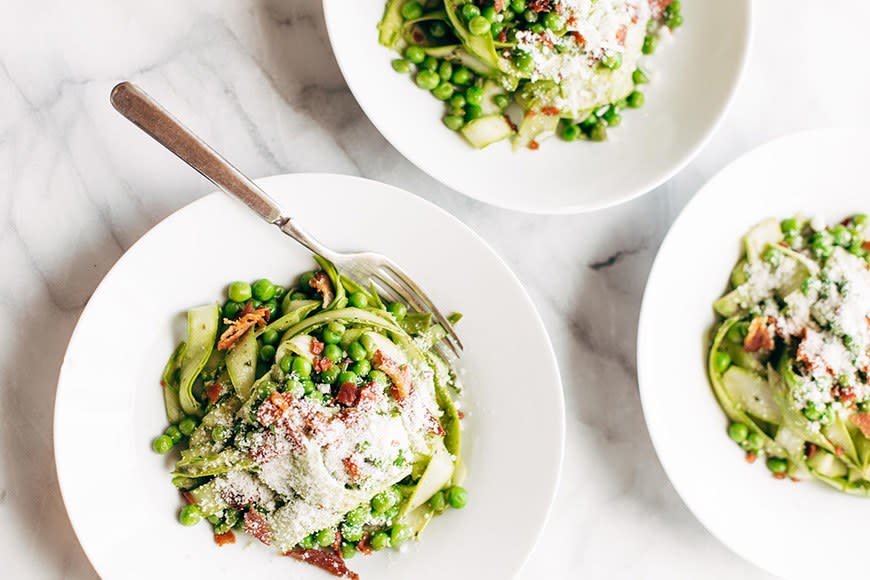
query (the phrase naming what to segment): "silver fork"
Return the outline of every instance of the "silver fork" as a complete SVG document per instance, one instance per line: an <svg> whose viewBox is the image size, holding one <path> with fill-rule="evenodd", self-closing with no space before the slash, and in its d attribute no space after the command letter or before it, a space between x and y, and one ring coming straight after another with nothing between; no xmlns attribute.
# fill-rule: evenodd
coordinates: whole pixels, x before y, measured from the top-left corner
<svg viewBox="0 0 870 580"><path fill-rule="evenodd" d="M390 301L401 301L418 312L431 312L435 319L448 332L445 341L456 357L461 355L462 343L449 321L435 306L431 300L409 276L390 259L380 254L370 252L342 253L326 247L310 235L269 196L258 186L182 124L153 99L133 83L123 82L112 88L111 103L117 111L225 192L241 201L270 223L314 253L334 263L341 273L364 286L371 280Z"/></svg>

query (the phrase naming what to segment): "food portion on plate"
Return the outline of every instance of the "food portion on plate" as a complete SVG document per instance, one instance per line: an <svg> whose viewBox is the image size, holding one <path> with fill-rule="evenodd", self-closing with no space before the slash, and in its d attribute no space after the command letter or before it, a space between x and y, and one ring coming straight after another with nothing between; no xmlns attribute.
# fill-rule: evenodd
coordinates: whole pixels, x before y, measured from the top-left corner
<svg viewBox="0 0 870 580"><path fill-rule="evenodd" d="M218 544L235 542L234 530L244 531L285 554L340 576L357 577L343 562L352 555L393 547L420 535L432 517L450 508L462 508L467 501L460 458L461 381L438 346L445 335L443 327L432 322L431 314L411 313L400 303L384 304L375 287L365 288L338 273L332 264L318 258L320 269L301 275L297 287L288 291L264 279L252 283L232 282L224 305L211 304L189 310L187 337L172 354L163 373L162 384L169 427L151 445L161 455L176 448L181 452L171 479L188 503L179 513L180 523L191 526L206 518Z"/></svg>
<svg viewBox="0 0 870 580"><path fill-rule="evenodd" d="M721 318L714 331L709 356L709 375L716 397L731 422L727 434L745 450L749 462L761 455L776 478L797 478L807 474L839 490L862 496L870 495L870 321L870 243L864 238L868 217L860 213L828 227L823 220L794 217L783 220L769 219L752 228L743 239L743 256L732 271L728 292L713 304Z"/></svg>
<svg viewBox="0 0 870 580"><path fill-rule="evenodd" d="M564 140L605 140L608 128L620 125L622 109L641 107L645 97L638 87L650 80L641 63L642 57L654 53L658 42L683 23L679 0L388 0L379 29L379 43L402 54L392 62L397 73L414 73L417 85L445 103L444 125L461 133L472 146L479 148L510 138L515 149L526 147L537 149L540 140L555 133Z"/></svg>

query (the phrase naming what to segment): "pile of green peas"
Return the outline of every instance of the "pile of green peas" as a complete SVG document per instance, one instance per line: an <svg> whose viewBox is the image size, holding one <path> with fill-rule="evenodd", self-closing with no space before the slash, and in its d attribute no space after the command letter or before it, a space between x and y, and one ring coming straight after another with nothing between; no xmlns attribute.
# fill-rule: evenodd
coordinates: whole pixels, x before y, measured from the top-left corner
<svg viewBox="0 0 870 580"><path fill-rule="evenodd" d="M154 438L151 445L154 452L163 455L168 453L186 437L189 437L198 426L198 420L194 417L186 416L176 424L169 425L164 431L164 433Z"/></svg>
<svg viewBox="0 0 870 580"><path fill-rule="evenodd" d="M561 120L556 134L564 141L588 140L601 142L607 139L607 129L619 126L622 120L621 111L626 108L640 108L644 103L645 98L642 92L636 89L626 97L614 103L600 107L579 123L566 119ZM647 76L641 69L637 69L633 76L636 84L648 82Z"/></svg>
<svg viewBox="0 0 870 580"><path fill-rule="evenodd" d="M870 252L867 248L864 233L869 217L865 214L857 214L850 217L843 222L818 231L812 231L807 221L794 217L783 220L780 224L784 239L788 246L796 250L809 249L816 259L825 260L831 256L835 247L842 247L852 254L870 261Z"/></svg>
<svg viewBox="0 0 870 580"><path fill-rule="evenodd" d="M743 449L749 453L756 454L763 448L764 440L762 436L744 423L740 422L733 422L729 425L728 432L729 437ZM771 472L775 475L785 475L788 470L789 464L787 459L771 456L766 459L766 465Z"/></svg>

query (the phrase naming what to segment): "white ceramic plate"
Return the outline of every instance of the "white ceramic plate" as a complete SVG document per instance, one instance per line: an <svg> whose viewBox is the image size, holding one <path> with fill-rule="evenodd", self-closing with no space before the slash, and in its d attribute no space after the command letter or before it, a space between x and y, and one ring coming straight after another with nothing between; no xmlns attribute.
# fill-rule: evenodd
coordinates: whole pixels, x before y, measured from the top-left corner
<svg viewBox="0 0 870 580"><path fill-rule="evenodd" d="M866 526L863 519L870 506L868 499L849 496L814 481L796 483L774 480L763 464L746 464L742 452L726 435L727 422L714 397L705 373L706 335L714 320L711 303L723 293L731 270L739 256L740 237L753 225L770 216L784 218L798 213L823 216L831 223L852 214L870 210L870 190L865 173L870 153L870 134L841 130L802 133L778 140L747 154L714 177L684 209L662 244L645 291L638 337L638 371L641 397L649 431L662 464L679 494L706 528L737 553L761 567L785 578L866 577L866 564L859 555L866 552Z"/></svg>
<svg viewBox="0 0 870 580"><path fill-rule="evenodd" d="M747 58L751 25L751 0L695 0L683 2L684 26L679 29L671 43L663 43L655 55L646 59L654 81L645 87L646 103L642 109L625 112L622 126L611 131L607 143L562 142L554 138L543 142L539 151L524 150L513 153L508 142L498 143L482 151L475 151L459 136L443 127L444 105L417 87L410 77L395 73L389 64L396 54L378 44L376 27L387 0L323 0L325 19L335 56L350 89L372 122L395 148L419 168L455 190L488 203L517 210L538 213L575 213L607 207L633 199L663 183L689 162L711 136L732 99Z"/></svg>
<svg viewBox="0 0 870 580"><path fill-rule="evenodd" d="M171 459L151 452L150 440L166 426L158 378L165 360L184 333L183 313L190 307L220 298L228 280L250 280L265 276L287 284L314 265L308 252L239 204L216 192L178 211L150 231L122 257L95 291L73 334L60 375L56 402L54 436L57 472L65 504L82 546L102 578L329 578L324 572L284 557L254 541L218 548L212 541L209 526L181 527L175 518L182 501L170 483ZM266 178L259 183L326 244L341 250L365 249L383 252L405 267L443 309L465 313L459 329L467 354L462 358L468 392L464 458L468 468L469 506L436 519L408 553L353 558L350 565L368 579L510 577L521 568L545 521L557 486L564 443L564 408L556 360L542 322L517 279L485 243L464 225L437 207L401 190L363 179L325 175L294 175Z"/></svg>

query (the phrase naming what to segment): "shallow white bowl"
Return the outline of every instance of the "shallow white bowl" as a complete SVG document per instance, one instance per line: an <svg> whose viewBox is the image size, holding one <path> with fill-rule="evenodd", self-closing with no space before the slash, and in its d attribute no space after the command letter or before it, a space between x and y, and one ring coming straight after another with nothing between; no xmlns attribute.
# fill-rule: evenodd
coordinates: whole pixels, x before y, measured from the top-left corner
<svg viewBox="0 0 870 580"><path fill-rule="evenodd" d="M740 238L751 226L770 216L785 218L798 213L823 216L832 223L852 214L870 210L870 189L865 172L870 155L870 133L832 129L797 134L756 149L724 169L697 194L675 222L659 250L645 291L638 336L638 376L643 407L650 434L661 462L678 493L704 526L730 548L758 566L786 578L866 578L866 516L870 500L846 495L813 480L796 483L774 480L763 464L746 464L743 451L726 436L727 421L713 395L705 372L707 333L714 321L712 302L724 292L731 269L738 259Z"/></svg>
<svg viewBox="0 0 870 580"><path fill-rule="evenodd" d="M325 19L335 56L350 89L371 121L394 147L419 168L450 187L469 196L497 206L533 213L574 213L595 210L628 201L660 185L686 165L712 135L730 103L741 76L748 54L751 24L751 0L693 0L682 3L685 22L670 43L661 43L656 54L644 60L652 72L652 83L643 88L647 98L643 108L624 113L622 126L611 131L606 143L577 142L566 143L554 138L543 143L538 151L524 150L514 153L506 141L478 152L441 123L445 105L417 87L411 78L394 72L389 62L398 55L378 44L376 26L382 15L386 0L323 0Z"/></svg>
<svg viewBox="0 0 870 580"><path fill-rule="evenodd" d="M183 314L189 307L220 299L227 281L265 277L286 284L315 265L307 251L237 203L216 192L182 209L152 229L119 260L94 293L73 334L60 375L55 410L54 436L57 472L67 511L83 548L102 578L328 578L324 572L284 557L254 541L217 549L206 524L184 529L175 519L182 502L170 482L171 459L151 452L150 440L166 426L159 381L163 363L185 332ZM431 204L395 188L363 179L326 175L292 175L267 178L259 182L320 239L337 250L378 250L396 259L445 311L458 310L466 315L458 328L466 349L462 362L467 390L464 456L468 469L469 506L437 518L408 553L353 558L350 565L366 578L509 578L522 566L543 527L557 486L564 443L564 414L561 386L554 354L538 314L516 278L486 244L463 224Z"/></svg>

